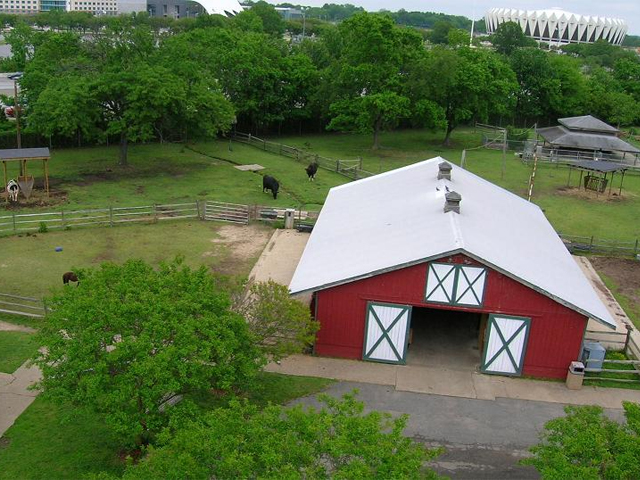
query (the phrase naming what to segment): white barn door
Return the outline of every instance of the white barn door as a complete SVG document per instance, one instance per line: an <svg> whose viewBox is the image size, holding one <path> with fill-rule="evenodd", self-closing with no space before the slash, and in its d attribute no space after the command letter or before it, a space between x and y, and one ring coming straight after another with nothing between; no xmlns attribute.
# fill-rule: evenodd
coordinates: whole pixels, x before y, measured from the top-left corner
<svg viewBox="0 0 640 480"><path fill-rule="evenodd" d="M363 355L363 360L402 364L406 363L406 357L411 310L411 306L368 302L367 308Z"/></svg>
<svg viewBox="0 0 640 480"><path fill-rule="evenodd" d="M488 323L481 369L482 372L517 376L521 375L525 356L530 324L530 319L528 318L494 314L490 315Z"/></svg>

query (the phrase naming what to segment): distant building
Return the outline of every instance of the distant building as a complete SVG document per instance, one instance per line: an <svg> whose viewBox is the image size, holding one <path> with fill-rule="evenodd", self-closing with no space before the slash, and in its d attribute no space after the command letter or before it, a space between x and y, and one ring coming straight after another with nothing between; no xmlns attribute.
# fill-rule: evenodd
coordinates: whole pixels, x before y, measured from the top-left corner
<svg viewBox="0 0 640 480"><path fill-rule="evenodd" d="M275 7L275 10L282 16L284 20L297 20L303 18L303 12L298 9L290 7Z"/></svg>
<svg viewBox="0 0 640 480"><path fill-rule="evenodd" d="M197 2L182 0L0 0L0 13L23 14L30 14L55 10L70 11L80 11L92 13L98 15L112 15L127 14L135 12L147 12L152 16L179 18L193 16L203 13L218 14L231 17L244 9L236 0L204 0Z"/></svg>
<svg viewBox="0 0 640 480"><path fill-rule="evenodd" d="M486 13L485 21L488 34L493 34L501 23L514 22L519 24L525 35L539 41L562 44L577 43L591 43L603 39L615 45L622 45L629 26L624 20L615 18L592 16L588 16L567 12L560 9L537 10L533 11L505 8L493 8Z"/></svg>

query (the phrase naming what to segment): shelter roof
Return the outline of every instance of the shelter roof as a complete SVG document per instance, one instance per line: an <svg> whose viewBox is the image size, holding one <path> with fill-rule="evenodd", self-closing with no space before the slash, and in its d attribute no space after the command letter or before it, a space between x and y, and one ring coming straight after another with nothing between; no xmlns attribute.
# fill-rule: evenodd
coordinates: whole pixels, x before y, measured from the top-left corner
<svg viewBox="0 0 640 480"><path fill-rule="evenodd" d="M0 161L4 160L7 161L16 160L50 158L50 153L49 148L44 147L42 148L33 148L11 149L0 149Z"/></svg>
<svg viewBox="0 0 640 480"><path fill-rule="evenodd" d="M626 171L629 167L626 165L615 162L603 161L587 160L582 161L578 161L571 164L568 166L586 170L595 171L603 173L613 172L620 171Z"/></svg>
<svg viewBox="0 0 640 480"><path fill-rule="evenodd" d="M609 135L574 131L569 130L563 126L550 127L537 129L536 132L544 138L547 142L556 147L560 147L598 151L615 151L631 153L640 153L640 149L628 143L613 135Z"/></svg>
<svg viewBox="0 0 640 480"><path fill-rule="evenodd" d="M614 134L619 132L618 129L590 115L584 115L586 116L567 117L558 119L559 123L571 130L578 131L586 131L607 133Z"/></svg>
<svg viewBox="0 0 640 480"><path fill-rule="evenodd" d="M463 253L578 312L615 328L615 322L539 207L459 167L452 165L452 180L438 180L438 165L444 159L437 157L425 161L331 189L290 284L291 293L320 290L457 253ZM461 211L444 213L446 189L462 194Z"/></svg>

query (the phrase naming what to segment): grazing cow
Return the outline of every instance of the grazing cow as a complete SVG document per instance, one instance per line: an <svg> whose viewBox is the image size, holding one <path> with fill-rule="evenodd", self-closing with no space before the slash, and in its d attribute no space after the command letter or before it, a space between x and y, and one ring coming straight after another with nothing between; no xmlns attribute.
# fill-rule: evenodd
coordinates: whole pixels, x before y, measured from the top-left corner
<svg viewBox="0 0 640 480"><path fill-rule="evenodd" d="M313 162L307 166L305 170L309 178L309 181L313 181L315 180L315 176L317 172L318 168L318 164L317 162Z"/></svg>
<svg viewBox="0 0 640 480"><path fill-rule="evenodd" d="M272 192L274 200L275 199L277 199L277 195L279 188L279 184L277 180L273 177L266 175L263 178L263 193L269 190Z"/></svg>
<svg viewBox="0 0 640 480"><path fill-rule="evenodd" d="M67 272L63 274L63 283L68 286L69 282L75 282L79 285L79 281L77 275L73 272Z"/></svg>
<svg viewBox="0 0 640 480"><path fill-rule="evenodd" d="M13 179L11 179L8 183L6 187L10 201L15 202L17 201L19 190L19 186L17 182Z"/></svg>

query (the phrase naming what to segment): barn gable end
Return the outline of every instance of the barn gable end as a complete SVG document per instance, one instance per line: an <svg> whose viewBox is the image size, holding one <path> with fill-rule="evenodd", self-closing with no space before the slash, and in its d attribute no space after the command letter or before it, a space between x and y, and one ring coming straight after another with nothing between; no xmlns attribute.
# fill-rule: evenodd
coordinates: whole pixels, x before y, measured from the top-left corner
<svg viewBox="0 0 640 480"><path fill-rule="evenodd" d="M357 359L363 359L363 339L365 332L365 312L369 301L440 309L510 315L531 318L530 327L522 374L539 377L565 378L567 365L579 356L582 339L588 318L503 274L465 255L457 254L389 272L316 292L315 314L321 325L315 347L316 354ZM481 306L446 305L425 300L426 286L429 268L433 263L486 268L486 282Z"/></svg>

